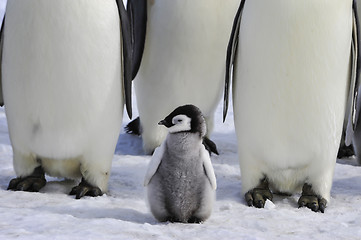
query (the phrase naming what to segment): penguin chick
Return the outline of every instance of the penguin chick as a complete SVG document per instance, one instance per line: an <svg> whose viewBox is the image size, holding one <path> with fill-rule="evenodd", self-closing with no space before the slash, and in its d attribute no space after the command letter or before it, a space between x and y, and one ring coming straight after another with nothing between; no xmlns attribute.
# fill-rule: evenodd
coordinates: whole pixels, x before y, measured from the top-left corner
<svg viewBox="0 0 361 240"><path fill-rule="evenodd" d="M151 211L155 218L161 222L170 221L170 222L199 223L207 219L210 215L215 197L216 183L216 179L209 155L202 142L206 132L206 124L203 116L200 110L193 105L184 105L176 109L163 120L159 122L159 125L163 125L167 127L169 132L166 138L162 145L156 149L153 155L147 171L144 184L147 188L148 201L150 206Z"/></svg>

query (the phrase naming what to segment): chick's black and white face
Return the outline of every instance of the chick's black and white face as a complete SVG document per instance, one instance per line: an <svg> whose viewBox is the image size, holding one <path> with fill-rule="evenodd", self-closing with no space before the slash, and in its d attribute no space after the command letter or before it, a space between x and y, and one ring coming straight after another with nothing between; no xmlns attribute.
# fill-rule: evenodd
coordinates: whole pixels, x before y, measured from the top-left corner
<svg viewBox="0 0 361 240"><path fill-rule="evenodd" d="M185 115L175 115L177 116L173 117L172 122L173 126L170 127L169 130L170 133L184 132L192 130L191 129L191 118Z"/></svg>
<svg viewBox="0 0 361 240"><path fill-rule="evenodd" d="M169 132L172 133L184 132L199 133L202 138L206 133L206 126L204 118L200 110L195 105L187 105L181 106L177 108L171 113L163 120L159 122L159 125L163 125L168 128Z"/></svg>

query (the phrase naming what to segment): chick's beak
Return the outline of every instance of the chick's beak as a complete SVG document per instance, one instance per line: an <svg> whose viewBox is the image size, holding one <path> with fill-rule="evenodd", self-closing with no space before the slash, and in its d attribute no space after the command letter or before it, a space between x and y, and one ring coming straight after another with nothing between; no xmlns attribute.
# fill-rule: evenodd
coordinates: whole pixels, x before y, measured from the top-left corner
<svg viewBox="0 0 361 240"><path fill-rule="evenodd" d="M166 125L166 121L165 120L161 120L158 124L159 125Z"/></svg>

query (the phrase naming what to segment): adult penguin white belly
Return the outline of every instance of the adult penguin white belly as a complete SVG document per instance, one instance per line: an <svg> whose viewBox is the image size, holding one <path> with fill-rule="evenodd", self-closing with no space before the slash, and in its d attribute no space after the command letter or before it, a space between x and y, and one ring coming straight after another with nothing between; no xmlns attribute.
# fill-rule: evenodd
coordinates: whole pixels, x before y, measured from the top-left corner
<svg viewBox="0 0 361 240"><path fill-rule="evenodd" d="M120 128L123 110L122 56L121 39L124 47L130 41L119 32L126 30L122 26L127 20L123 3L112 0L51 0L12 0L7 3L5 24L3 34L2 75L2 83L5 106L13 152L14 169L18 178L12 180L8 188L13 190L37 191L46 184L44 172L50 175L68 178L82 178L81 183L70 192L80 198L85 195L98 196L107 190L112 159ZM129 65L126 66L124 79L125 85L129 87ZM124 66L128 60L124 54ZM121 15L122 21L118 20Z"/></svg>
<svg viewBox="0 0 361 240"><path fill-rule="evenodd" d="M225 2L220 0L184 0L180 1L157 0L148 2L147 11L148 21L144 52L138 75L134 82L141 125L143 143L145 152L149 154L162 143L167 133L165 129L158 126L158 120L178 106L191 103L199 107L205 116L208 129L208 137L212 129L214 112L221 95L223 87L223 77L225 70L224 60L226 56L225 52L234 14L240 1L234 0Z"/></svg>
<svg viewBox="0 0 361 240"><path fill-rule="evenodd" d="M229 56L234 55L234 66L233 99L238 148L242 178L242 190L249 206L263 207L266 199L272 199L272 191L291 193L302 189L302 195L298 202L300 207L306 206L315 211L324 211L326 204L329 200L336 157L341 135L347 99L349 80L351 46L355 46L356 35L353 36L353 0L342 1L338 0L308 0L304 1L292 0L285 1L281 0L267 1L254 0L248 1L242 0L235 24L235 29L239 28L239 39L236 30L230 42ZM233 48L239 40L237 51Z"/></svg>

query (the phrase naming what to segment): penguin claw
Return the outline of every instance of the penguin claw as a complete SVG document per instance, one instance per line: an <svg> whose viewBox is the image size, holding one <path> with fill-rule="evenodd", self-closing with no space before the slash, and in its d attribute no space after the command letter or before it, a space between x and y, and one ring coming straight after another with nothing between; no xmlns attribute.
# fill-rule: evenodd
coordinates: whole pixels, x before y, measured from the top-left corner
<svg viewBox="0 0 361 240"><path fill-rule="evenodd" d="M250 207L253 206L253 200L252 191L250 191L246 193L245 196L246 201L248 206Z"/></svg>
<svg viewBox="0 0 361 240"><path fill-rule="evenodd" d="M264 208L266 200L268 199L272 201L273 197L273 195L270 190L268 186L268 181L265 179L261 181L261 182L257 187L249 191L245 194L245 198L247 203L249 207L253 206L257 208Z"/></svg>
<svg viewBox="0 0 361 240"><path fill-rule="evenodd" d="M265 202L265 201L263 198L261 199L256 202L255 202L254 206L257 208L264 208Z"/></svg>
<svg viewBox="0 0 361 240"><path fill-rule="evenodd" d="M301 200L301 197L298 202L299 208L302 208L306 206L307 205L305 201L303 200Z"/></svg>
<svg viewBox="0 0 361 240"><path fill-rule="evenodd" d="M17 188L18 182L19 184L22 179L20 178L15 178L13 179L9 182L9 184L7 190L16 190Z"/></svg>
<svg viewBox="0 0 361 240"><path fill-rule="evenodd" d="M102 196L103 194L99 187L95 187L90 184L83 178L81 182L78 186L73 187L69 195L75 195L76 199L79 199L85 196L89 196L93 197Z"/></svg>
<svg viewBox="0 0 361 240"><path fill-rule="evenodd" d="M44 176L44 178L32 177L27 177L23 178L16 178L11 180L8 186L7 190L20 191L37 192L41 191L39 190L46 185L46 181Z"/></svg>
<svg viewBox="0 0 361 240"><path fill-rule="evenodd" d="M319 200L319 210L322 212L320 213L324 213L327 203L327 200L323 198Z"/></svg>
<svg viewBox="0 0 361 240"><path fill-rule="evenodd" d="M318 212L319 208L318 198L315 196L301 196L298 202L299 208L306 207L310 209L315 212Z"/></svg>
<svg viewBox="0 0 361 240"><path fill-rule="evenodd" d="M315 194L313 190L312 191L312 186L308 184L304 184L302 194L298 202L299 208L306 207L310 209L315 212L321 211L319 212L324 213L327 204L327 200Z"/></svg>
<svg viewBox="0 0 361 240"><path fill-rule="evenodd" d="M12 179L9 183L7 190L20 191L37 192L41 191L39 190L46 185L46 181L44 172L41 167L37 167L33 172L32 174L26 177L20 177Z"/></svg>

